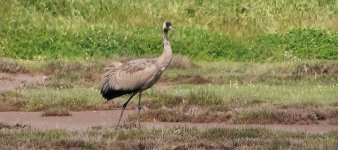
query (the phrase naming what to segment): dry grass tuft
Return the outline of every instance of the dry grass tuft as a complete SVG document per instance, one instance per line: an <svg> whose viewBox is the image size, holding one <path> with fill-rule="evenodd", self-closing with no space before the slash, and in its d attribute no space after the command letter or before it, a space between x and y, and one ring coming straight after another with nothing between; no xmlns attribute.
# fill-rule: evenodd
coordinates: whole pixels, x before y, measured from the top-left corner
<svg viewBox="0 0 338 150"><path fill-rule="evenodd" d="M7 73L25 73L29 71L23 66L19 64L15 61L11 59L0 59L0 72Z"/></svg>
<svg viewBox="0 0 338 150"><path fill-rule="evenodd" d="M116 130L112 128L103 128L73 131L67 130L44 130L28 128L18 130L6 129L0 130L0 143L3 149L118 149L174 149L178 150L185 149L268 149L324 149L335 149L337 144L337 132L335 131L325 134L313 134L301 133L277 132L262 128L249 128L241 129L219 128L214 128L202 130L187 128L176 128L144 129L140 130L136 129L120 129Z"/></svg>
<svg viewBox="0 0 338 150"><path fill-rule="evenodd" d="M42 117L57 116L71 116L71 114L68 109L64 108L50 108L45 110L44 110L42 114Z"/></svg>
<svg viewBox="0 0 338 150"><path fill-rule="evenodd" d="M78 75L78 74L82 75L81 77L92 72L98 72L102 70L103 69L103 65L100 64L100 62L96 62L99 64L90 63L92 62L78 61L73 61L57 60L53 60L46 63L44 68L45 68L44 72L49 75L64 76L68 76L73 74Z"/></svg>
<svg viewBox="0 0 338 150"><path fill-rule="evenodd" d="M23 128L30 127L28 125L24 125L20 124L11 125L4 123L0 122L0 129L14 129Z"/></svg>
<svg viewBox="0 0 338 150"><path fill-rule="evenodd" d="M57 141L54 143L55 147L57 147L61 149L65 149L80 148L80 147L83 148L87 148L85 147L89 148L91 146L88 146L89 144L82 140L65 139L60 139L62 140Z"/></svg>
<svg viewBox="0 0 338 150"><path fill-rule="evenodd" d="M298 76L311 75L331 74L338 74L338 63L326 62L320 62L318 63L312 64L304 63L297 66L295 72L294 70L293 74Z"/></svg>
<svg viewBox="0 0 338 150"><path fill-rule="evenodd" d="M218 142L206 140L201 140L203 141L198 141L190 143L184 143L173 146L172 149L177 150L197 149L214 149L231 150L236 149L237 146L238 148L238 144L234 142L234 143L227 142L223 142L219 141Z"/></svg>
<svg viewBox="0 0 338 150"><path fill-rule="evenodd" d="M331 113L330 111L324 111L319 109L311 108L295 108L291 107L284 109L273 108L257 107L252 107L254 108L244 110L243 112L239 112L238 114L234 115L234 119L233 122L236 123L243 124L241 123L250 124L276 124L274 123L283 124L315 124L318 122L316 121L324 120L330 117Z"/></svg>
<svg viewBox="0 0 338 150"><path fill-rule="evenodd" d="M8 129L12 128L12 126L8 124L2 123L1 121L0 125L0 129Z"/></svg>
<svg viewBox="0 0 338 150"><path fill-rule="evenodd" d="M114 143L115 145L114 144L114 149L121 150L131 149L136 150L154 149L157 147L161 146L160 145L158 142L150 140L141 140L143 141L135 140L124 140L126 141L121 141Z"/></svg>
<svg viewBox="0 0 338 150"><path fill-rule="evenodd" d="M171 62L169 66L167 67L170 69L187 69L192 67L194 65L190 62L189 58L183 55L175 54L175 56L174 54Z"/></svg>
<svg viewBox="0 0 338 150"><path fill-rule="evenodd" d="M334 118L338 117L338 112L336 108L328 107L321 107L310 105L306 106L296 105L283 105L283 106L267 104L268 103L261 103L255 104L249 103L246 105L234 105L230 103L215 105L206 106L186 103L188 102L183 103L177 102L181 104L179 104L174 107L167 107L163 106L161 107L150 105L152 108L147 107L146 111L142 115L142 121L176 122L188 122L199 123L222 122L238 124L317 124L321 121L328 120L333 120L330 122L334 122ZM131 115L128 121L136 121L136 115Z"/></svg>
<svg viewBox="0 0 338 150"><path fill-rule="evenodd" d="M1 100L0 106L0 110L3 111L24 111L24 108L27 102L27 101L22 100L22 96L23 97L20 93L13 91L6 91L8 92L4 92L0 93L0 102Z"/></svg>
<svg viewBox="0 0 338 150"><path fill-rule="evenodd" d="M228 108L227 108L220 106L219 107L213 106L205 108L206 107L200 107L191 105L187 105L182 107L168 108L163 107L158 109L153 109L145 111L141 116L142 117L142 121L149 121L170 122L187 122L200 123L221 122L228 122L232 117L232 112L228 111ZM132 115L128 118L130 122L134 122L136 119L136 115Z"/></svg>
<svg viewBox="0 0 338 150"><path fill-rule="evenodd" d="M122 105L120 102L112 101L103 101L101 105L97 107L99 108L96 109L105 110L120 109L121 109ZM129 105L127 106L131 106L133 105Z"/></svg>
<svg viewBox="0 0 338 150"><path fill-rule="evenodd" d="M336 118L333 118L329 120L329 124L336 125L338 125L338 117L334 117Z"/></svg>
<svg viewBox="0 0 338 150"><path fill-rule="evenodd" d="M212 83L212 81L206 78L201 75L197 75L193 76L182 82L182 83L197 84L208 84Z"/></svg>

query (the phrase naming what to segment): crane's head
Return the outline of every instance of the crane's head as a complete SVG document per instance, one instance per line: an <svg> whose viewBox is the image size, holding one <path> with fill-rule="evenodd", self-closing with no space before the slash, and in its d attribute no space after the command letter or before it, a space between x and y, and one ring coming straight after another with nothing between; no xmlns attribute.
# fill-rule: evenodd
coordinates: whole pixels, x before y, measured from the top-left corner
<svg viewBox="0 0 338 150"><path fill-rule="evenodd" d="M168 32L171 28L172 30L171 23L170 21L165 21L163 24L163 31L166 32Z"/></svg>

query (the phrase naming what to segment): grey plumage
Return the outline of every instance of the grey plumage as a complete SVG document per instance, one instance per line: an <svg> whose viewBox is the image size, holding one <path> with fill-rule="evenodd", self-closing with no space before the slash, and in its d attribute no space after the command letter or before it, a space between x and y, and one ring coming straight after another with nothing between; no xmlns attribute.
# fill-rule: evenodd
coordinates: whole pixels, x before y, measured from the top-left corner
<svg viewBox="0 0 338 150"><path fill-rule="evenodd" d="M118 126L124 111L128 103L135 94L139 93L138 114L138 123L140 128L140 124L139 117L140 119L141 99L141 92L151 87L159 80L162 73L167 67L171 61L172 57L172 51L168 36L168 32L171 28L171 22L163 22L163 33L164 49L162 55L156 58L152 58L132 60L125 63L116 62L109 66L105 68L101 85L101 94L106 100L110 100L123 95L127 94L131 94L130 98L123 104L123 106L118 124L116 125Z"/></svg>

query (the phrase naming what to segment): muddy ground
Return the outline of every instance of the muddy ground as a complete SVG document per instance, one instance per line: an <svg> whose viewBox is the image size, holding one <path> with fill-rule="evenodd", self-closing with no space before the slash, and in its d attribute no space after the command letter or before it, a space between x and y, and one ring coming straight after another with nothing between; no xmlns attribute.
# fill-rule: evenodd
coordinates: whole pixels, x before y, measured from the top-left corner
<svg viewBox="0 0 338 150"><path fill-rule="evenodd" d="M34 128L49 129L63 129L78 130L101 126L104 127L114 127L118 120L120 110L112 110L108 111L83 111L71 112L71 116L42 117L42 112L0 112L0 123L23 125L26 125ZM159 122L155 121L153 122L142 122L142 128L167 128L180 127L197 128L202 130L215 127L220 128L255 128L259 127L266 128L273 130L278 130L294 132L319 133L320 134L329 132L333 130L338 130L338 125L331 125L326 121L322 121L315 124L299 125L292 125L272 124L268 125L250 124L237 124L215 123L197 123L175 122ZM0 92L12 90L18 87L30 84L38 84L43 82L47 78L42 74L31 75L29 74L4 74L0 74ZM133 108L126 110L123 119L123 123L131 115L135 115L136 111ZM157 87L162 85L167 86L166 84L160 83Z"/></svg>
<svg viewBox="0 0 338 150"><path fill-rule="evenodd" d="M76 130L87 129L93 127L115 127L118 120L120 114L120 110L113 110L111 111L89 111L71 112L72 116L67 116L59 117L61 116L49 117L42 117L41 112L0 112L0 122L5 123L12 125L29 126L34 128L47 129L63 129ZM338 126L334 125L331 125L324 121L317 124L301 125L286 125L276 124L270 125L248 124L237 124L215 123L197 123L175 122L142 122L142 128L170 128L179 127L196 128L202 130L213 128L267 128L273 130L277 130L293 132L301 132L323 134L334 130L338 130ZM130 114L136 113L136 110L126 110L123 119L123 124Z"/></svg>

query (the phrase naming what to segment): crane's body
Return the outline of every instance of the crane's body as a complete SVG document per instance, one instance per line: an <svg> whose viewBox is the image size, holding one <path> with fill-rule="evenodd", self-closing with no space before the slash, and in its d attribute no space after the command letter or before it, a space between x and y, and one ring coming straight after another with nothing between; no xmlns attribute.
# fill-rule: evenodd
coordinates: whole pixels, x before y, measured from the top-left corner
<svg viewBox="0 0 338 150"><path fill-rule="evenodd" d="M119 63L115 63L111 66L107 67L102 84L101 92L102 96L108 100L110 100L123 95L142 91L148 89L158 81L163 71L160 67L156 65L157 59L137 59L139 60L134 60L124 63L125 64Z"/></svg>
<svg viewBox="0 0 338 150"><path fill-rule="evenodd" d="M139 113L138 118L139 128L140 126L140 121L141 97L141 92L153 86L160 78L162 74L167 67L170 63L172 58L172 51L168 36L168 31L170 30L171 24L170 22L164 22L163 27L163 33L164 49L162 55L158 57L154 58L138 59L129 61L125 63L116 62L109 66L105 68L105 72L101 84L101 93L103 97L107 100L111 100L117 97L127 94L131 94L130 98L123 104L123 108L121 112L120 118L117 126L119 125L123 112L126 107L128 103L135 94L139 93L139 102L138 107Z"/></svg>

